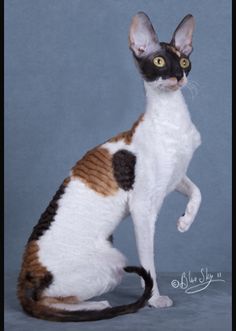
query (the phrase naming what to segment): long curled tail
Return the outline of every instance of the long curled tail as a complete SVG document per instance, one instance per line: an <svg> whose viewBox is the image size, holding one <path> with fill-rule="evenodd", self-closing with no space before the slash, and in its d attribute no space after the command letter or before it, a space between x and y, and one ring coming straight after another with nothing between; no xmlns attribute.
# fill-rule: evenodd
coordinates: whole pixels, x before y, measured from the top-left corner
<svg viewBox="0 0 236 331"><path fill-rule="evenodd" d="M25 312L34 317L39 318L46 320L55 321L67 322L92 321L113 318L117 316L137 312L140 308L144 307L146 303L152 295L153 281L149 273L142 267L128 266L123 269L128 273L136 273L144 279L145 285L144 291L141 297L136 301L132 303L115 307L110 307L100 310L76 310L74 311L62 310L44 305L38 301L33 300L33 298L27 296L26 289L22 283L17 293L22 293L19 295L19 299L23 308Z"/></svg>

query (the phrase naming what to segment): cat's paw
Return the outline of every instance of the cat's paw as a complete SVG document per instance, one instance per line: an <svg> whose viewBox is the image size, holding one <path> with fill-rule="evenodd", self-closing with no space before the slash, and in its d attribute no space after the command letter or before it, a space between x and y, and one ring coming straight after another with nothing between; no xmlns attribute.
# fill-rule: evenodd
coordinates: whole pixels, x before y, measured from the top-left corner
<svg viewBox="0 0 236 331"><path fill-rule="evenodd" d="M183 232L187 232L185 231L189 230L190 227L192 223L189 219L186 219L186 216L181 216L177 222L177 227L178 231Z"/></svg>
<svg viewBox="0 0 236 331"><path fill-rule="evenodd" d="M162 308L169 307L173 305L173 301L167 296L153 296L150 300L149 298L148 304L149 306L157 308Z"/></svg>
<svg viewBox="0 0 236 331"><path fill-rule="evenodd" d="M99 304L101 305L101 309L109 308L112 307L108 301L106 300L102 301L100 301Z"/></svg>

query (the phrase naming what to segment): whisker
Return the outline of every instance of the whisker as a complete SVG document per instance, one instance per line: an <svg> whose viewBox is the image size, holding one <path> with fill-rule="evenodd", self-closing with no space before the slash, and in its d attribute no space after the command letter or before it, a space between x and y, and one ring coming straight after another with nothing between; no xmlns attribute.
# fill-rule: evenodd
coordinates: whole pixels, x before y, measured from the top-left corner
<svg viewBox="0 0 236 331"><path fill-rule="evenodd" d="M191 80L190 80L192 83L199 86L200 85L197 81Z"/></svg>
<svg viewBox="0 0 236 331"><path fill-rule="evenodd" d="M190 93L191 95L192 101L193 99L193 92L190 86L191 85L186 84L188 85L185 85L185 86Z"/></svg>
<svg viewBox="0 0 236 331"><path fill-rule="evenodd" d="M189 88L192 92L193 98L197 95L197 91L195 87L196 86L194 86L190 84L189 87Z"/></svg>
<svg viewBox="0 0 236 331"><path fill-rule="evenodd" d="M187 85L186 85L191 93L192 99L198 95L199 91L199 83L195 81L191 80L189 80Z"/></svg>

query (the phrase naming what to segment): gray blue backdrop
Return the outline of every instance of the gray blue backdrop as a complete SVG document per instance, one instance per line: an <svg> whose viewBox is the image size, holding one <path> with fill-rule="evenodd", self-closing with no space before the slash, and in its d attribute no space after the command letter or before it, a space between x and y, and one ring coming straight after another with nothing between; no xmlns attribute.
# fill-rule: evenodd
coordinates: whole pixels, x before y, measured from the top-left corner
<svg viewBox="0 0 236 331"><path fill-rule="evenodd" d="M157 266L160 271L199 271L201 267L207 267L212 271L230 271L231 261L231 71L231 16L230 1L200 0L142 0L99 0L42 0L38 1L24 0L7 0L5 4L5 256L6 270L14 273L18 271L24 246L33 227L52 196L73 165L89 149L119 132L129 128L144 109L145 102L142 81L135 67L128 46L128 30L132 16L139 10L143 10L150 16L161 41L170 41L173 31L185 14L192 13L196 19L196 29L193 42L194 51L191 57L193 67L189 77L197 89L183 90L193 119L202 136L202 144L193 157L188 173L201 189L203 202L195 223L187 233L181 234L176 230L176 221L185 209L187 199L174 192L166 200L157 223L156 242L155 246ZM115 232L115 243L127 256L130 264L138 263L131 219L127 218Z"/></svg>
<svg viewBox="0 0 236 331"><path fill-rule="evenodd" d="M230 277L222 272L231 270L231 7L230 0L31 0L5 0L5 253L6 279L5 330L10 331L43 331L102 330L173 331L230 330ZM188 199L174 192L166 199L157 224L155 251L161 293L170 295L175 304L172 308L157 310L146 307L136 314L123 316L112 320L82 324L70 323L66 325L36 320L23 314L16 299L16 281L24 246L34 225L72 166L89 149L119 132L129 128L143 110L145 103L142 81L137 72L128 45L128 30L132 16L139 10L145 11L151 18L161 41L169 41L177 25L186 14L191 13L196 17L196 29L193 42L194 51L191 57L193 66L190 76L191 88L183 91L193 119L202 136L202 145L194 155L188 173L201 189L203 198L202 205L196 220L189 231L183 234L176 230L176 221L185 208ZM226 283L214 283L205 290L190 296L181 290L171 287L171 281L186 271L198 272L203 266L212 272L221 271ZM134 235L131 219L127 218L115 232L115 243L127 256L130 264L138 264ZM140 295L140 283L136 276L126 276L120 287L106 297L114 305L131 302Z"/></svg>

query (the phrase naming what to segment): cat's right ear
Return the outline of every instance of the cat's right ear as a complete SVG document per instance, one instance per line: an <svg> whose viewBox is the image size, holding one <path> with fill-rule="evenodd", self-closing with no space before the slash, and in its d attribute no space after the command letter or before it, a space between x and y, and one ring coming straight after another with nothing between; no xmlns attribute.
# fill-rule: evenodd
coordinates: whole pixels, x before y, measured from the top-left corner
<svg viewBox="0 0 236 331"><path fill-rule="evenodd" d="M148 55L158 50L160 47L157 35L148 16L143 12L138 12L133 18L131 24L129 34L129 46L130 48L134 53L137 57L143 57Z"/></svg>

